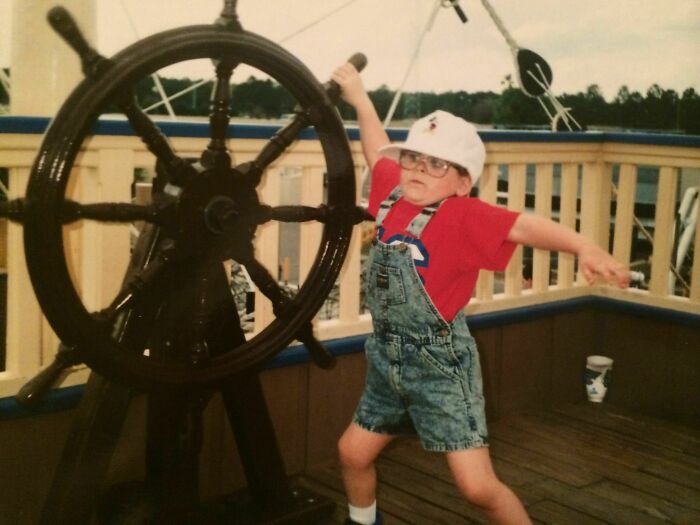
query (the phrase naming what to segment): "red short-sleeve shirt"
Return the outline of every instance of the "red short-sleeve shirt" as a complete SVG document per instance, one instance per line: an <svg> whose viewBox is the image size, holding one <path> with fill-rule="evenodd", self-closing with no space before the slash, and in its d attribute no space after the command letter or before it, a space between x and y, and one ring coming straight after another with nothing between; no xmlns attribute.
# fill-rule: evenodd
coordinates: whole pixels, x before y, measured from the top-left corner
<svg viewBox="0 0 700 525"><path fill-rule="evenodd" d="M506 238L519 213L485 203L477 198L452 196L445 201L423 231L420 240L420 249L414 251L414 262L427 292L433 303L446 321L451 321L470 300L480 269L499 271L504 270L516 246ZM383 157L374 165L368 210L375 218L380 204L399 183L400 167L396 162ZM392 237L407 235L406 228L422 208L400 199L391 209L382 225L382 242L392 243Z"/></svg>

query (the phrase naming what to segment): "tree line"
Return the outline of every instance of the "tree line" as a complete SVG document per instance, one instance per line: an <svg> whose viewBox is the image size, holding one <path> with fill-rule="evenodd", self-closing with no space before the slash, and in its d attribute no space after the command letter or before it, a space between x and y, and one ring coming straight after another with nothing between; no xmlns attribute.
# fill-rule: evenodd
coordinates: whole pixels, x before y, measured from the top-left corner
<svg viewBox="0 0 700 525"><path fill-rule="evenodd" d="M610 103L605 99L598 84L591 84L582 92L561 95L557 98L565 107L570 108L574 117L584 128L606 126L627 129L648 130L700 135L700 95L691 87L680 93L653 83L644 94L622 85ZM537 100L524 94L514 83L511 76L504 78L502 93L487 91L470 93L465 91L431 92L404 92L394 114L393 120L413 120L438 109L449 111L472 122L500 127L549 127L549 120ZM277 119L294 112L296 103L289 92L273 80L252 77L232 87L231 112L233 116L266 119ZM205 116L210 113L210 96L213 84L209 82L171 101L174 112L178 115ZM396 92L385 85L368 92L381 118L385 117ZM162 100L149 77L141 81L135 88L140 105L145 108ZM191 87L196 81L188 79L161 78L166 93L173 95ZM346 120L354 120L354 109L341 101L338 106L341 116ZM0 84L0 104L7 104L8 96ZM166 113L165 105L161 105L151 113Z"/></svg>
<svg viewBox="0 0 700 525"><path fill-rule="evenodd" d="M622 85L612 101L606 101L598 85L592 84L583 92L562 95L557 98L565 107L569 108L576 119L584 128L601 126L695 134L700 134L700 95L692 88L685 89L682 94L654 83L644 94ZM524 94L509 77L505 77L501 93L486 91L469 93L465 91L431 92L404 92L394 114L393 120L413 120L438 109L449 111L472 122L507 127L530 126L549 127L549 119L537 100ZM279 118L295 111L295 100L282 86L271 80L249 77L246 81L233 86L231 108L233 116L256 118ZM175 113L185 115L207 115L209 111L209 96L211 84L173 101ZM368 92L381 118L385 117L396 92L384 85ZM188 87L190 80L162 79L168 93L173 93ZM354 120L354 109L341 101L338 106L344 120ZM154 103L159 99L157 93L150 87L146 93L140 93L141 102Z"/></svg>

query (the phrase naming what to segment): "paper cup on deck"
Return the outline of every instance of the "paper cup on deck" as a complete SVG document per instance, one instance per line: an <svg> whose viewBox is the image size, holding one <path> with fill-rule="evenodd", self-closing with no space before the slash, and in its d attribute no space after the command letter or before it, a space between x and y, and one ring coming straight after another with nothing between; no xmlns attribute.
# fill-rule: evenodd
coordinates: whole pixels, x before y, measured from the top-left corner
<svg viewBox="0 0 700 525"><path fill-rule="evenodd" d="M609 384L613 362L611 358L604 356L597 355L587 356L586 368L584 377L587 394L589 401L599 403L603 401Z"/></svg>

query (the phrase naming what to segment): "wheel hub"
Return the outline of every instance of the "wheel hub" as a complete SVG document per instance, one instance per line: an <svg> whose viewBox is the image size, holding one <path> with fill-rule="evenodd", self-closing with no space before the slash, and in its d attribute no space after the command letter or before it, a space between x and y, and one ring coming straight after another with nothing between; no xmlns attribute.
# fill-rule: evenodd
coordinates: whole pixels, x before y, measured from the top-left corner
<svg viewBox="0 0 700 525"><path fill-rule="evenodd" d="M175 239L181 250L197 255L215 246L222 250L243 244L252 242L256 226L245 220L260 204L257 192L246 184L240 172L233 168L203 168L199 165L194 165L199 173L182 190L177 204Z"/></svg>

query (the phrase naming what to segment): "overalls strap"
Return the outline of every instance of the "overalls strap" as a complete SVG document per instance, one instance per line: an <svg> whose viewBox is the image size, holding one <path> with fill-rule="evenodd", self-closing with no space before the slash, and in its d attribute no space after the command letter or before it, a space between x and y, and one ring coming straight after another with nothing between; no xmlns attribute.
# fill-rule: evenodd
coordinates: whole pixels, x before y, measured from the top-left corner
<svg viewBox="0 0 700 525"><path fill-rule="evenodd" d="M437 203L424 207L419 214L417 214L408 226L407 231L416 238L419 238L430 220L439 208L445 201L445 198Z"/></svg>
<svg viewBox="0 0 700 525"><path fill-rule="evenodd" d="M377 227L381 227L383 222L394 203L398 201L402 195L401 191L399 186L397 185L392 191L389 195L380 205L376 218L376 223Z"/></svg>
<svg viewBox="0 0 700 525"><path fill-rule="evenodd" d="M425 207L413 218L406 231L416 238L419 238L430 220L445 200L445 199ZM377 215L376 220L377 228L381 227L392 206L401 198L402 194L399 186L396 186L385 200L381 203Z"/></svg>

